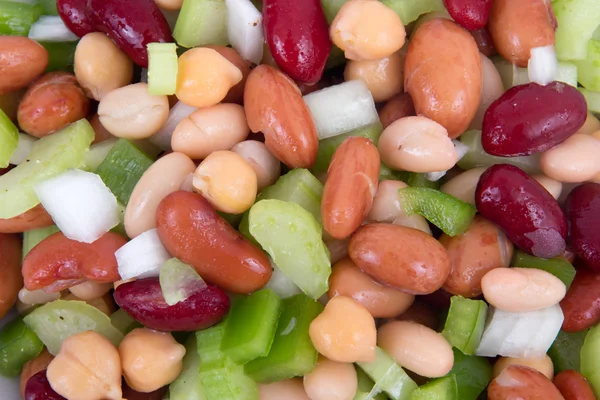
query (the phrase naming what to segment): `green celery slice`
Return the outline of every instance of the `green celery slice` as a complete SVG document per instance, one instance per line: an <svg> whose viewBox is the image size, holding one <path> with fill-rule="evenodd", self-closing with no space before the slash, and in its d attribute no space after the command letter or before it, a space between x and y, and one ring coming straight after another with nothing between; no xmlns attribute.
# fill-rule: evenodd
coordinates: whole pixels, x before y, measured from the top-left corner
<svg viewBox="0 0 600 400"><path fill-rule="evenodd" d="M40 5L43 7L43 11L45 15L49 15L58 16L59 14L57 8L57 1L55 0L39 0Z"/></svg>
<svg viewBox="0 0 600 400"><path fill-rule="evenodd" d="M73 72L75 51L78 41L71 42L39 42L48 51L49 59L48 65L45 72L62 71Z"/></svg>
<svg viewBox="0 0 600 400"><path fill-rule="evenodd" d="M375 388L375 384L362 369L358 368L356 370L357 376L357 380L358 386L357 391L353 400L365 400L369 399L380 400L385 400L388 398L381 391L379 388ZM379 394L374 392L379 389Z"/></svg>
<svg viewBox="0 0 600 400"><path fill-rule="evenodd" d="M375 388L382 390L387 394L390 399L395 400L407 400L411 399L412 392L417 388L417 385L395 361L380 348L376 347L376 360L371 363L356 363L375 383Z"/></svg>
<svg viewBox="0 0 600 400"><path fill-rule="evenodd" d="M119 309L113 313L109 317L112 325L117 329L124 335L128 334L128 333L137 328L143 327L144 326L132 318L129 314L122 309Z"/></svg>
<svg viewBox="0 0 600 400"><path fill-rule="evenodd" d="M291 297L283 300L282 312L271 348L268 355L251 361L245 365L245 373L258 382L272 382L304 375L312 370L317 360L318 354L312 343L309 334L310 323L322 312L324 306L302 294Z"/></svg>
<svg viewBox="0 0 600 400"><path fill-rule="evenodd" d="M469 299L459 296L452 296L448 314L442 334L449 342L454 347L455 347L467 355L473 355L478 347L485 325L488 307L485 301Z"/></svg>
<svg viewBox="0 0 600 400"><path fill-rule="evenodd" d="M328 24L331 24L333 20L341 8L345 3L350 0L321 0L322 7L327 20Z"/></svg>
<svg viewBox="0 0 600 400"><path fill-rule="evenodd" d="M554 365L554 369L556 373L566 370L574 370L581 372L580 364L581 366L581 349L588 331L588 330L572 333L561 330L547 353L552 360Z"/></svg>
<svg viewBox="0 0 600 400"><path fill-rule="evenodd" d="M80 168L90 172L96 172L98 168L102 162L108 155L111 150L118 141L120 139L112 138L93 145L92 145L89 150L85 153L83 162L83 166L84 167Z"/></svg>
<svg viewBox="0 0 600 400"><path fill-rule="evenodd" d="M257 383L245 375L243 367L235 364L228 360L225 367L217 369L213 369L205 371L201 370L199 375L204 393L205 391L207 399L232 400L259 400Z"/></svg>
<svg viewBox="0 0 600 400"><path fill-rule="evenodd" d="M528 254L520 250L518 250L515 254L512 261L511 266L522 268L533 268L543 270L550 273L561 280L565 284L568 289L574 279L576 272L575 268L565 259L557 257L550 259L543 259Z"/></svg>
<svg viewBox="0 0 600 400"><path fill-rule="evenodd" d="M0 35L21 36L27 36L29 32L31 25L36 22L43 13L43 9L42 6L36 3L32 4L22 2L0 1Z"/></svg>
<svg viewBox="0 0 600 400"><path fill-rule="evenodd" d="M344 53L340 48L332 44L332 47L325 66L325 70L329 70L340 66L344 64L346 60Z"/></svg>
<svg viewBox="0 0 600 400"><path fill-rule="evenodd" d="M106 157L98 167L96 172L102 179L105 184L123 205L127 204L135 186L143 174L153 163L152 159L130 141L120 138L117 142L111 149Z"/></svg>
<svg viewBox="0 0 600 400"><path fill-rule="evenodd" d="M224 335L220 349L237 364L244 364L259 357L267 356L272 345L280 316L282 311L282 301L271 289L263 289L248 296L239 298L233 303L228 317Z"/></svg>
<svg viewBox="0 0 600 400"><path fill-rule="evenodd" d="M46 304L34 310L24 318L25 324L34 332L35 332L51 354L56 355L60 349L62 342L67 338L75 334L86 331L92 330L103 335L117 347L124 336L117 328L112 325L109 317L96 308L82 301L75 301L57 300Z"/></svg>
<svg viewBox="0 0 600 400"><path fill-rule="evenodd" d="M384 4L394 10L398 15L405 26L418 19L420 15L436 11L444 11L445 9L442 0L381 0Z"/></svg>
<svg viewBox="0 0 600 400"><path fill-rule="evenodd" d="M395 171L390 168L381 162L380 166L379 181L388 180L398 180L406 182L411 174L406 171Z"/></svg>
<svg viewBox="0 0 600 400"><path fill-rule="evenodd" d="M411 400L465 400L459 397L456 378L454 375L449 375L444 377L433 379L425 384L417 388L412 394Z"/></svg>
<svg viewBox="0 0 600 400"><path fill-rule="evenodd" d="M555 35L555 48L558 59L562 61L573 60L582 60L586 58L588 42L592 37L595 31L600 24L600 3L596 0L558 0L553 3L553 9L558 25Z"/></svg>
<svg viewBox="0 0 600 400"><path fill-rule="evenodd" d="M445 233L450 236L455 236L463 233L467 230L477 211L475 207L454 197L435 189L415 187L409 187L398 190L400 202L407 215L420 214L433 224L439 228Z"/></svg>
<svg viewBox="0 0 600 400"><path fill-rule="evenodd" d="M583 88L579 88L579 90L584 96L586 100L588 108L588 111L598 114L600 113L600 92L591 91Z"/></svg>
<svg viewBox="0 0 600 400"><path fill-rule="evenodd" d="M227 356L221 350L221 345L225 330L226 321L224 321L210 328L196 332L197 348L200 358L200 371L221 368L226 364Z"/></svg>
<svg viewBox="0 0 600 400"><path fill-rule="evenodd" d="M177 47L176 43L158 43L148 43L147 46L149 60L148 75L148 92L152 95L171 95L175 94L177 83L178 64Z"/></svg>
<svg viewBox="0 0 600 400"><path fill-rule="evenodd" d="M328 280L331 273L331 265L327 249L322 239L322 229L311 213L307 211L298 204L273 199L271 200L262 200L253 205L249 214L249 227L250 233L270 256L278 267L305 293L316 300L328 291Z"/></svg>
<svg viewBox="0 0 600 400"><path fill-rule="evenodd" d="M587 49L587 56L585 60L572 61L577 66L578 78L579 83L587 89L593 91L600 92L600 41L596 40L590 40Z"/></svg>
<svg viewBox="0 0 600 400"><path fill-rule="evenodd" d="M598 399L600 396L600 357L597 356L600 354L600 325L598 323L587 332L583 345L580 352L581 358L581 374L587 379L595 394Z"/></svg>
<svg viewBox="0 0 600 400"><path fill-rule="evenodd" d="M38 183L60 174L71 168L78 168L82 163L84 155L94 138L94 130L86 119L82 119L57 132L40 139L35 142L27 160L4 175L0 177L0 219L7 219L22 214L40 203L32 187Z"/></svg>
<svg viewBox="0 0 600 400"><path fill-rule="evenodd" d="M522 68L515 65L498 56L491 58L494 64L498 70L505 90L518 85L526 84L530 82L527 68ZM578 70L576 65L572 62L559 62L556 74L555 80L566 83L572 86L577 87Z"/></svg>
<svg viewBox="0 0 600 400"><path fill-rule="evenodd" d="M19 138L18 133L18 129L1 108L0 110L0 168L6 168L9 164L10 159L17 147Z"/></svg>
<svg viewBox="0 0 600 400"><path fill-rule="evenodd" d="M191 295L205 289L207 285L194 268L176 258L171 258L164 263L161 268L159 274L159 281L165 302L170 306L174 305L185 300Z"/></svg>
<svg viewBox="0 0 600 400"><path fill-rule="evenodd" d="M46 227L28 231L23 233L23 244L22 248L23 260L33 247L34 247L38 244L43 240L53 234L59 232L58 226L54 225Z"/></svg>
<svg viewBox="0 0 600 400"><path fill-rule="evenodd" d="M441 185L439 180L434 182L427 179L424 173L419 173L409 172L408 177L406 182L409 186L413 187L426 188L434 189L438 190Z"/></svg>
<svg viewBox="0 0 600 400"><path fill-rule="evenodd" d="M186 352L183 361L182 373L178 377L178 378L169 385L169 400L206 400L199 373L200 361L200 357L197 350L197 343L196 336L192 335L187 340L185 344Z"/></svg>
<svg viewBox="0 0 600 400"><path fill-rule="evenodd" d="M485 389L488 385L491 379L492 373L492 367L487 359L483 357L466 355L459 350L453 347L454 357L454 364L448 375L454 375L458 386L458 398L461 400L477 400L479 396Z"/></svg>
<svg viewBox="0 0 600 400"><path fill-rule="evenodd" d="M227 20L227 11L225 0L184 0L173 31L173 36L179 45L188 48L190 48L207 45L228 45Z"/></svg>
<svg viewBox="0 0 600 400"><path fill-rule="evenodd" d="M1 329L0 334L0 375L11 377L16 377L20 372L24 364L37 356L43 349L44 345L32 330L27 327L21 318L18 318Z"/></svg>

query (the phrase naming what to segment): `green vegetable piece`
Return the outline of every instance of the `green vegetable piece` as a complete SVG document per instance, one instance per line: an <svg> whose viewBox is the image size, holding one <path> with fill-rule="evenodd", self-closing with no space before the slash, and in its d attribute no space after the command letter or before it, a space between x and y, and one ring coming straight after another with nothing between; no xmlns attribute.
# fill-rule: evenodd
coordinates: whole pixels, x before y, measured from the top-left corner
<svg viewBox="0 0 600 400"><path fill-rule="evenodd" d="M121 204L127 205L132 192L135 186L143 174L152 164L153 160L130 141L120 138L117 142L111 149L106 157L98 167L96 173L101 177L103 181L116 197Z"/></svg>
<svg viewBox="0 0 600 400"><path fill-rule="evenodd" d="M228 45L227 22L227 10L225 0L184 0L173 31L173 36L179 45L188 48L190 48L212 44L213 45Z"/></svg>
<svg viewBox="0 0 600 400"><path fill-rule="evenodd" d="M591 112L598 114L600 113L600 92L596 92L588 90L583 88L579 88L579 90L584 96L586 100L588 108L588 111Z"/></svg>
<svg viewBox="0 0 600 400"><path fill-rule="evenodd" d="M271 289L263 289L248 296L239 298L233 302L228 318L222 343L221 350L237 364L244 364L259 357L267 356L272 345L282 308L282 301Z"/></svg>
<svg viewBox="0 0 600 400"><path fill-rule="evenodd" d="M1 108L0 110L0 168L6 168L9 164L10 159L17 147L19 138L18 135L18 129Z"/></svg>
<svg viewBox="0 0 600 400"><path fill-rule="evenodd" d="M583 345L580 352L581 360L580 364L581 368L581 374L587 379L595 394L596 398L600 398L600 357L597 356L600 354L600 325L596 324L594 327L590 328L586 335Z"/></svg>
<svg viewBox="0 0 600 400"><path fill-rule="evenodd" d="M492 368L488 360L484 357L472 356L466 355L459 350L453 347L454 357L454 363L452 368L448 375L454 375L456 379L458 390L458 399L463 400L476 400L488 385L491 379L492 372Z"/></svg>
<svg viewBox="0 0 600 400"><path fill-rule="evenodd" d="M111 314L110 317L111 324L117 329L124 335L128 334L128 333L137 328L143 327L144 326L132 318L129 314L122 309L118 309L118 310Z"/></svg>
<svg viewBox="0 0 600 400"><path fill-rule="evenodd" d="M394 10L398 15L405 26L418 19L420 15L436 11L444 11L445 9L442 0L382 0L383 3Z"/></svg>
<svg viewBox="0 0 600 400"><path fill-rule="evenodd" d="M555 49L558 59L562 61L573 60L582 60L586 58L588 47L588 42L592 37L599 24L600 18L600 3L596 0L558 0L553 3L553 9L558 25L555 35Z"/></svg>
<svg viewBox="0 0 600 400"><path fill-rule="evenodd" d="M455 236L463 233L467 230L477 211L475 207L452 196L434 189L413 187L409 187L398 190L400 202L408 215L419 214L438 227L449 236Z"/></svg>
<svg viewBox="0 0 600 400"><path fill-rule="evenodd" d="M411 394L418 386L395 361L380 348L376 347L376 358L374 362L370 363L365 363L361 362L356 364L375 382L374 390L384 391L391 400L406 400L411 399Z"/></svg>
<svg viewBox="0 0 600 400"><path fill-rule="evenodd" d="M321 0L321 2L328 24L331 24L333 20L341 8L345 3L350 0Z"/></svg>
<svg viewBox="0 0 600 400"><path fill-rule="evenodd" d="M197 350L197 343L196 336L192 334L185 343L186 353L183 359L183 366L182 371L178 378L169 385L169 400L206 400L199 373L200 363L200 357Z"/></svg>
<svg viewBox="0 0 600 400"><path fill-rule="evenodd" d="M165 302L171 306L187 299L191 295L200 291L206 288L206 284L193 267L175 258L166 261L161 267L159 275L159 280Z"/></svg>
<svg viewBox="0 0 600 400"><path fill-rule="evenodd" d="M484 328L486 320L488 306L484 301L468 299L460 296L452 296L448 314L442 334L452 346L457 348L467 355L474 354L479 344Z"/></svg>
<svg viewBox="0 0 600 400"><path fill-rule="evenodd" d="M552 360L555 372L558 373L567 370L574 370L581 372L580 363L580 353L588 330L574 333L568 332L561 330L547 353Z"/></svg>
<svg viewBox="0 0 600 400"><path fill-rule="evenodd" d="M118 141L120 139L112 138L93 145L92 145L89 150L85 153L83 162L83 166L84 167L80 168L90 172L96 172L98 168L102 162L108 155L111 150Z"/></svg>
<svg viewBox="0 0 600 400"><path fill-rule="evenodd" d="M426 188L434 189L438 190L441 186L439 180L434 182L427 179L424 173L419 173L409 172L408 177L406 182L409 186L413 187Z"/></svg>
<svg viewBox="0 0 600 400"><path fill-rule="evenodd" d="M596 40L589 40L587 48L587 56L585 60L572 61L577 67L577 76L579 83L587 89L597 92L600 92L600 41Z"/></svg>
<svg viewBox="0 0 600 400"><path fill-rule="evenodd" d="M43 349L44 345L32 330L27 327L20 317L5 326L0 332L0 375L8 377L16 377L20 372L24 364L37 356Z"/></svg>
<svg viewBox="0 0 600 400"><path fill-rule="evenodd" d="M250 233L270 256L278 267L306 294L316 300L328 291L328 280L331 273L331 265L328 251L322 239L322 229L315 219L313 215L297 204L278 200L261 200L250 208L249 219L249 227Z"/></svg>
<svg viewBox="0 0 600 400"><path fill-rule="evenodd" d="M171 95L175 94L177 83L178 64L177 47L176 43L148 43L147 46L149 60L148 73L148 92L152 95Z"/></svg>
<svg viewBox="0 0 600 400"><path fill-rule="evenodd" d="M38 183L60 174L71 168L78 168L82 163L85 152L89 149L89 145L94 139L94 130L86 119L82 119L57 132L35 141L27 160L0 177L0 219L12 218L36 206L40 202L32 188Z"/></svg>
<svg viewBox="0 0 600 400"><path fill-rule="evenodd" d="M372 399L377 400L387 400L386 394L381 393L381 389L375 388L375 384L366 374L362 369L358 368L356 370L357 375L358 387L357 392L353 400L368 400ZM379 393L375 393L378 389Z"/></svg>
<svg viewBox="0 0 600 400"><path fill-rule="evenodd" d="M55 0L39 0L40 5L42 6L44 15L47 15L58 16L57 3L56 5L57 1Z"/></svg>
<svg viewBox="0 0 600 400"><path fill-rule="evenodd" d="M32 4L23 2L4 1L0 1L0 35L21 36L27 36L29 32L31 25L36 22L43 13L43 9L41 5L36 3Z"/></svg>
<svg viewBox="0 0 600 400"><path fill-rule="evenodd" d="M221 350L221 345L225 330L226 321L224 321L208 329L196 332L197 347L200 358L200 371L220 368L224 367L227 359L227 356Z"/></svg>
<svg viewBox="0 0 600 400"><path fill-rule="evenodd" d="M48 51L49 61L45 72L62 71L73 72L75 51L78 41L71 42L39 42Z"/></svg>
<svg viewBox="0 0 600 400"><path fill-rule="evenodd" d="M388 180L398 180L406 182L408 180L410 172L405 171L395 171L390 168L381 162L380 166L379 181Z"/></svg>
<svg viewBox="0 0 600 400"><path fill-rule="evenodd" d="M199 374L203 390L206 394L206 399L233 400L259 400L257 383L245 375L243 367L235 364L232 361L228 360L225 367L217 369L213 369L206 371L201 370Z"/></svg>
<svg viewBox="0 0 600 400"><path fill-rule="evenodd" d="M110 318L96 308L82 301L73 301L57 300L46 304L34 310L24 318L25 324L34 332L35 332L51 354L56 355L60 349L62 342L67 338L75 334L86 331L92 330L103 335L117 347L124 335L115 327L111 323Z"/></svg>
<svg viewBox="0 0 600 400"><path fill-rule="evenodd" d="M254 360L245 365L245 373L258 382L271 382L301 376L311 371L316 363L318 354L309 336L309 327L314 318L322 312L324 306L301 293L283 300L283 305L273 343L268 355Z"/></svg>
<svg viewBox="0 0 600 400"><path fill-rule="evenodd" d="M23 260L26 256L30 251L30 250L38 244L43 240L53 234L59 232L58 226L52 225L47 227L37 229L29 231L23 233L23 244L22 248Z"/></svg>
<svg viewBox="0 0 600 400"><path fill-rule="evenodd" d="M550 259L543 259L525 253L519 249L514 256L511 264L513 267L526 268L534 268L546 271L560 279L565 284L568 290L575 276L576 271L572 264L562 258L557 257Z"/></svg>
<svg viewBox="0 0 600 400"><path fill-rule="evenodd" d="M433 379L424 385L417 388L412 394L411 400L464 400L459 397L456 379L454 375L449 375L444 377Z"/></svg>
<svg viewBox="0 0 600 400"><path fill-rule="evenodd" d="M344 53L341 49L336 46L332 44L332 47L325 66L325 70L329 70L338 67L342 66L346 61Z"/></svg>

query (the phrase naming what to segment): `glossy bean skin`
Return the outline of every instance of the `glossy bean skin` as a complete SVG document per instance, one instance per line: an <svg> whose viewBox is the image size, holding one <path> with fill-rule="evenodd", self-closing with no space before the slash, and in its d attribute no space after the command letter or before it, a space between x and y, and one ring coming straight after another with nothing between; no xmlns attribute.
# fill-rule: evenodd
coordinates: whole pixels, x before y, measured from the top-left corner
<svg viewBox="0 0 600 400"><path fill-rule="evenodd" d="M312 84L320 80L332 45L329 39L329 29L320 0L309 0L300 2L292 0L264 0L262 10L265 38L274 59L281 70L297 81Z"/></svg>
<svg viewBox="0 0 600 400"><path fill-rule="evenodd" d="M491 60L483 54L480 53L482 69L482 87L480 103L476 114L470 124L469 128L481 130L485 114L487 110L492 103L503 95L504 91L503 83L500 75L497 69Z"/></svg>
<svg viewBox="0 0 600 400"><path fill-rule="evenodd" d="M282 399L291 400L310 400L305 391L303 385L302 380L294 378L281 381L277 381L269 384L258 384L259 400L278 400Z"/></svg>
<svg viewBox="0 0 600 400"><path fill-rule="evenodd" d="M540 158L540 164L543 171L546 175L561 182L583 182L594 179L594 178L600 170L600 160L597 156L600 152L600 140L590 135L576 133L558 145L544 152Z"/></svg>
<svg viewBox="0 0 600 400"><path fill-rule="evenodd" d="M17 300L19 291L23 283L23 279L20 272L21 268L21 241L19 235L7 234L0 234L0 318L4 317L11 309Z"/></svg>
<svg viewBox="0 0 600 400"><path fill-rule="evenodd" d="M25 399L25 388L30 378L39 372L45 370L54 357L50 354L45 347L40 354L33 359L24 364L23 368L20 375L20 384L21 396Z"/></svg>
<svg viewBox="0 0 600 400"><path fill-rule="evenodd" d="M29 84L43 73L48 64L48 53L45 48L35 41L25 37L13 36L0 36L0 53L2 56L0 59L0 95L2 95L22 89L26 88Z"/></svg>
<svg viewBox="0 0 600 400"><path fill-rule="evenodd" d="M402 91L403 87L403 76L405 56L405 52L401 50L391 55L382 59L362 61L348 61L344 73L345 81L362 79L365 82L371 93L375 102L382 102L388 100Z"/></svg>
<svg viewBox="0 0 600 400"><path fill-rule="evenodd" d="M170 194L162 200L158 207L156 216L158 233L164 246L171 255L193 266L206 281L215 284L224 289L236 293L251 293L263 287L269 280L272 272L271 265L266 255L227 223L201 195L182 191L178 191Z"/></svg>
<svg viewBox="0 0 600 400"><path fill-rule="evenodd" d="M596 324L600 319L600 273L583 268L579 268L573 281L565 297L560 304L564 317L562 329L568 332L579 332L589 328Z"/></svg>
<svg viewBox="0 0 600 400"><path fill-rule="evenodd" d="M46 369L43 369L31 377L27 383L25 387L24 396L24 400L66 400L66 399L54 391L51 386L46 376Z"/></svg>
<svg viewBox="0 0 600 400"><path fill-rule="evenodd" d="M569 242L570 246L577 256L583 260L585 264L596 271L600 272L600 233L596 226L596 222L600 216L600 183L586 183L577 187L570 193L565 202L565 212L570 224L570 233Z"/></svg>
<svg viewBox="0 0 600 400"><path fill-rule="evenodd" d="M251 63L241 57L237 51L232 48L224 46L209 45L204 47L210 48L216 51L237 67L242 73L242 79L239 83L232 87L222 101L222 103L231 103L242 104L243 102L244 89L247 78L251 70Z"/></svg>
<svg viewBox="0 0 600 400"><path fill-rule="evenodd" d="M497 164L487 169L481 177L477 186L475 197L477 209L483 216L500 227L514 244L525 251L537 257L546 258L551 258L562 253L566 248L567 224L565 216L556 201L546 189L519 168L508 164Z"/></svg>
<svg viewBox="0 0 600 400"><path fill-rule="evenodd" d="M148 57L146 45L152 42L159 42L164 43L173 42L169 25L161 11L153 0L88 0L87 4L95 29L107 33L124 52L138 65L143 68L148 68Z"/></svg>
<svg viewBox="0 0 600 400"><path fill-rule="evenodd" d="M59 286L52 288L51 292L59 291L73 285L69 281L91 280L102 282L114 282L120 279L117 268L117 263L114 252L127 243L127 239L110 231L94 242L89 244L80 242L66 238L61 232L57 232L42 241L29 252L23 262L22 272L26 289L31 290L43 289L58 282ZM60 281L66 281L64 286L60 285Z"/></svg>
<svg viewBox="0 0 600 400"><path fill-rule="evenodd" d="M472 31L484 28L488 21L488 19L492 5L492 0L443 0L445 6L452 18L464 28Z"/></svg>
<svg viewBox="0 0 600 400"><path fill-rule="evenodd" d="M324 357L319 357L314 369L303 377L304 389L311 399L316 400L346 400L353 399L357 389L358 383L356 371L353 364L336 362L329 360Z"/></svg>
<svg viewBox="0 0 600 400"><path fill-rule="evenodd" d="M269 152L264 143L254 140L245 140L232 147L231 150L241 156L253 169L257 176L257 182L259 191L266 187L274 184L280 176L281 168L281 163Z"/></svg>
<svg viewBox="0 0 600 400"><path fill-rule="evenodd" d="M441 244L430 236L418 230L391 224L377 223L362 226L352 235L349 245L349 257L358 267L378 282L412 294L428 294L434 292L442 286L450 272L450 261L447 253Z"/></svg>
<svg viewBox="0 0 600 400"><path fill-rule="evenodd" d="M67 27L78 36L82 37L89 33L94 32L95 28L91 17L91 13L87 6L87 0L57 0L56 3L59 15Z"/></svg>
<svg viewBox="0 0 600 400"><path fill-rule="evenodd" d="M543 357L539 358L523 358L501 357L497 359L493 366L492 374L492 378L496 377L507 367L511 365L519 365L529 367L540 372L549 379L554 378L554 367L551 359L547 354Z"/></svg>
<svg viewBox="0 0 600 400"><path fill-rule="evenodd" d="M508 157L527 155L545 151L559 144L578 131L584 124L587 114L587 105L584 97L577 89L567 84L556 81L544 86L533 83L515 86L508 90L499 98L490 105L484 116L482 128L482 144L485 151L492 155Z"/></svg>
<svg viewBox="0 0 600 400"><path fill-rule="evenodd" d="M53 220L41 204L39 204L33 208L15 217L7 219L0 219L0 233L15 233L24 232L35 229L43 228L53 224Z"/></svg>
<svg viewBox="0 0 600 400"><path fill-rule="evenodd" d="M565 400L553 383L540 372L526 366L512 365L504 369L490 384L487 391L488 400L520 400L524 399L539 400Z"/></svg>
<svg viewBox="0 0 600 400"><path fill-rule="evenodd" d="M497 54L497 52L494 44L488 29L487 27L470 32L474 39L480 52L487 57L490 57Z"/></svg>
<svg viewBox="0 0 600 400"><path fill-rule="evenodd" d="M553 383L561 393L565 400L595 400L596 398L591 387L585 378L581 374L574 370L567 370L561 372L554 377Z"/></svg>
<svg viewBox="0 0 600 400"><path fill-rule="evenodd" d="M409 93L401 93L386 102L379 112L379 117L384 129L388 127L392 123L397 120L406 117L416 115L414 104Z"/></svg>
<svg viewBox="0 0 600 400"><path fill-rule="evenodd" d="M440 190L445 193L449 194L461 200L470 204L475 205L475 193L477 184L481 176L487 169L483 167L469 169L459 174L449 180L441 186Z"/></svg>

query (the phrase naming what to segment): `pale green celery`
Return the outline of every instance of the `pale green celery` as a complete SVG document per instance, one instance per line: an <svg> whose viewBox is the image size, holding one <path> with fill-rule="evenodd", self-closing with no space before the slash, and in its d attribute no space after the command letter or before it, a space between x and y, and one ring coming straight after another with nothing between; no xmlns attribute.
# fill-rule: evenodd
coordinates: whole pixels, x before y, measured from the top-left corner
<svg viewBox="0 0 600 400"><path fill-rule="evenodd" d="M197 350L197 343L196 336L192 334L185 343L186 353L183 359L183 364L182 371L178 378L169 385L169 395L170 400L206 400L199 373L200 361L200 357Z"/></svg>
<svg viewBox="0 0 600 400"><path fill-rule="evenodd" d="M584 96L586 100L588 108L588 111L598 114L600 113L600 92L596 92L588 90L583 88L579 88L580 91Z"/></svg>
<svg viewBox="0 0 600 400"><path fill-rule="evenodd" d="M148 73L148 92L152 95L171 95L175 94L177 83L178 66L177 47L176 43L149 43L147 46L149 60Z"/></svg>
<svg viewBox="0 0 600 400"><path fill-rule="evenodd" d="M117 142L119 138L110 138L99 143L92 145L89 150L85 153L84 157L83 166L81 169L91 172L95 172L102 162L106 157L109 153L112 148Z"/></svg>
<svg viewBox="0 0 600 400"><path fill-rule="evenodd" d="M445 8L442 0L381 0L384 4L394 10L398 15L405 26L412 22L417 20L421 15L436 11L443 11Z"/></svg>
<svg viewBox="0 0 600 400"><path fill-rule="evenodd" d="M77 168L82 165L85 153L89 148L90 143L94 140L94 130L86 119L81 119L57 132L40 139L35 142L27 160L4 175L0 177L0 219L8 219L21 214L38 205L39 201L33 188L38 183L58 175L71 168Z"/></svg>
<svg viewBox="0 0 600 400"><path fill-rule="evenodd" d="M110 315L110 320L112 325L116 328L124 335L128 334L130 332L135 329L144 326L132 318L128 313L121 308L116 311Z"/></svg>
<svg viewBox="0 0 600 400"><path fill-rule="evenodd" d="M550 273L560 279L565 285L568 290L576 274L575 268L565 259L558 257L550 259L543 259L528 254L518 249L513 256L511 267L530 268L534 268L543 270Z"/></svg>
<svg viewBox="0 0 600 400"><path fill-rule="evenodd" d="M332 47L325 66L325 70L329 70L340 66L344 64L346 60L344 53L341 49L336 46L332 44Z"/></svg>
<svg viewBox="0 0 600 400"><path fill-rule="evenodd" d="M413 392L418 386L395 361L380 348L376 347L376 358L374 362L370 363L359 362L357 364L375 383L374 391L381 390L385 392L391 400L410 400Z"/></svg>
<svg viewBox="0 0 600 400"><path fill-rule="evenodd" d="M57 0L40 0L39 3L43 8L44 14L47 15L51 15L58 16L59 14L57 8Z"/></svg>
<svg viewBox="0 0 600 400"><path fill-rule="evenodd" d="M487 304L483 301L464 298L460 296L453 296L451 299L451 304L442 334L452 346L458 349L467 355L473 355L478 347L484 328L488 309Z"/></svg>
<svg viewBox="0 0 600 400"><path fill-rule="evenodd" d="M206 284L193 267L183 262L176 258L171 258L162 265L159 275L159 280L164 299L167 304L171 306L185 300L191 295L206 288Z"/></svg>
<svg viewBox="0 0 600 400"><path fill-rule="evenodd" d="M553 3L554 12L558 25L555 35L555 48L558 59L562 61L575 60L582 60L587 57L588 45L589 41L600 24L600 2L597 0L558 0Z"/></svg>
<svg viewBox="0 0 600 400"><path fill-rule="evenodd" d="M596 40L590 40L588 44L587 59L574 61L574 63L577 67L578 75L578 81L582 86L591 91L600 92L600 41Z"/></svg>
<svg viewBox="0 0 600 400"><path fill-rule="evenodd" d="M328 24L331 24L333 20L341 8L345 3L350 0L321 0L321 2Z"/></svg>
<svg viewBox="0 0 600 400"><path fill-rule="evenodd" d="M11 158L18 145L19 136L18 135L18 129L1 108L0 110L0 168L6 168L9 164Z"/></svg>
<svg viewBox="0 0 600 400"><path fill-rule="evenodd" d="M190 48L212 44L213 45L228 45L227 22L227 11L225 0L184 0L173 32L173 36L179 45L186 48Z"/></svg>
<svg viewBox="0 0 600 400"><path fill-rule="evenodd" d="M441 186L440 181L429 181L424 173L420 173L408 172L408 177L406 181L407 184L412 187L427 188L434 189L438 190Z"/></svg>
<svg viewBox="0 0 600 400"><path fill-rule="evenodd" d="M600 325L597 324L589 330L586 336L580 351L581 359L581 374L587 379L593 390L597 398L600 398L600 357L597 356L600 354Z"/></svg>
<svg viewBox="0 0 600 400"><path fill-rule="evenodd" d="M450 375L443 377L433 379L416 389L412 394L411 400L464 400L459 397L457 381L455 375Z"/></svg>
<svg viewBox="0 0 600 400"><path fill-rule="evenodd" d="M375 388L375 384L366 374L361 368L356 368L357 377L358 385L357 391L353 400L386 400L387 396L383 393L382 394L381 389ZM379 393L375 393L379 389Z"/></svg>
<svg viewBox="0 0 600 400"><path fill-rule="evenodd" d="M31 230L23 233L23 244L22 248L23 260L29 252L33 248L43 240L53 234L59 232L57 225L52 225L47 227Z"/></svg>
<svg viewBox="0 0 600 400"><path fill-rule="evenodd" d="M507 90L514 86L526 84L530 82L527 68L518 67L502 58L499 56L491 58L499 73L503 83L504 89ZM574 62L564 62L562 61L558 63L555 80L566 83L577 88L578 69Z"/></svg>

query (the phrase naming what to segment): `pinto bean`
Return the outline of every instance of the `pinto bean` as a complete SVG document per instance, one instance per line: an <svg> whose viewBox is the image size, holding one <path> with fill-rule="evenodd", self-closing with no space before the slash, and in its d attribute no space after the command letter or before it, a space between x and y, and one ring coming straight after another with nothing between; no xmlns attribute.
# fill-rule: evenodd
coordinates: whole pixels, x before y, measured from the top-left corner
<svg viewBox="0 0 600 400"><path fill-rule="evenodd" d="M4 317L10 310L17 301L19 291L23 285L23 279L21 275L21 253L22 249L20 236L11 234L0 234L0 318Z"/></svg>
<svg viewBox="0 0 600 400"><path fill-rule="evenodd" d="M487 392L489 400L510 400L527 399L564 400L557 388L553 385L551 381L540 372L534 369L524 366L516 365L512 365L505 368L490 384Z"/></svg>
<svg viewBox="0 0 600 400"><path fill-rule="evenodd" d="M49 58L48 53L44 47L35 41L25 37L15 36L6 36L0 36L0 53L2 56L0 59L0 95L26 88L31 82L43 73L48 64Z"/></svg>
<svg viewBox="0 0 600 400"><path fill-rule="evenodd" d="M0 233L15 233L24 232L36 229L47 227L53 224L53 220L41 204L15 217L7 219L0 219Z"/></svg>

